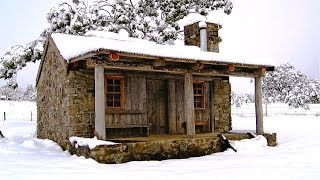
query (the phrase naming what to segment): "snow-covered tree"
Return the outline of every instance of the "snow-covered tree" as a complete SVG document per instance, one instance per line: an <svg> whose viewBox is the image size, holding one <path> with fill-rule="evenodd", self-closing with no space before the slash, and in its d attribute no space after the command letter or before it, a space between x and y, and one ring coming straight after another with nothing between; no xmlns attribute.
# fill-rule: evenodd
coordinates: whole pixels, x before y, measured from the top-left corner
<svg viewBox="0 0 320 180"><path fill-rule="evenodd" d="M254 103L254 95L252 94L247 93L243 94L237 94L233 92L231 94L231 105L235 105L237 107L241 107L243 103Z"/></svg>
<svg viewBox="0 0 320 180"><path fill-rule="evenodd" d="M36 100L36 89L33 85L29 84L30 85L27 85L26 89L23 93L23 95L21 99L21 100L26 101L30 101L32 102Z"/></svg>
<svg viewBox="0 0 320 180"><path fill-rule="evenodd" d="M36 90L34 86L32 85L27 85L27 88L24 90L19 87L18 87L14 89L8 85L7 85L0 87L0 94L1 96L5 96L5 98L9 100L20 101L35 101L36 99Z"/></svg>
<svg viewBox="0 0 320 180"><path fill-rule="evenodd" d="M7 100L15 100L13 101L17 100L17 101L21 99L22 95L22 90L20 88L16 88L14 89L11 87L7 85L0 87L0 94L6 97Z"/></svg>
<svg viewBox="0 0 320 180"><path fill-rule="evenodd" d="M111 23L112 16L104 14L102 5L95 1L92 5L87 3L83 1L74 0L72 4L67 3L63 3L51 8L46 17L49 24L49 27L44 31L43 35L49 32L57 32L71 34L78 34L82 35L91 30L109 30L106 25Z"/></svg>
<svg viewBox="0 0 320 180"><path fill-rule="evenodd" d="M43 40L36 40L24 45L20 45L14 46L6 50L5 54L0 58L0 79L9 79L8 85L13 88L15 88L18 86L16 80L16 76L18 71L25 67L27 62L36 62L36 61L41 59L41 57L43 49Z"/></svg>
<svg viewBox="0 0 320 180"><path fill-rule="evenodd" d="M44 41L47 33L54 32L58 32L72 34L84 34L88 31L93 30L118 32L121 29L125 29L131 37L146 39L162 44L166 43L171 44L178 38L178 34L182 32L177 22L191 13L198 13L206 16L211 11L221 9L227 14L230 14L233 7L231 0L115 0L111 1L105 0L97 0L91 1L88 5L86 0L73 0L72 3L63 3L51 8L46 17L49 24L49 27L43 31L38 39L25 45L20 45L11 47L0 60L0 78L6 79L10 79L16 75L17 71L24 67L27 62L34 62L40 59L42 54ZM12 83L14 87L18 87L16 83Z"/></svg>
<svg viewBox="0 0 320 180"><path fill-rule="evenodd" d="M310 83L311 92L310 90L310 95L311 103L319 103L320 105L320 80L312 80L311 85Z"/></svg>
<svg viewBox="0 0 320 180"><path fill-rule="evenodd" d="M264 99L268 102L278 102L287 103L291 107L297 108L299 107L308 108L307 104L311 102L311 94L312 90L310 84L310 79L305 75L299 71L295 69L294 65L287 63L279 66L275 68L275 71L269 72L266 75L263 79L262 86L263 93Z"/></svg>

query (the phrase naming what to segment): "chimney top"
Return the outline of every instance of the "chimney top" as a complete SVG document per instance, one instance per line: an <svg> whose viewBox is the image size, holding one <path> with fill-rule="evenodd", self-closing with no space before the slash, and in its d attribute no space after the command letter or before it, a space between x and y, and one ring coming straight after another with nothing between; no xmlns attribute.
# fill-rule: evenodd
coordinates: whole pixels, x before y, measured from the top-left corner
<svg viewBox="0 0 320 180"><path fill-rule="evenodd" d="M198 24L200 29L205 28L207 28L207 23L204 21L200 21Z"/></svg>
<svg viewBox="0 0 320 180"><path fill-rule="evenodd" d="M207 47L207 51L211 52L215 52L218 53L219 51L219 44L221 41L221 39L218 34L219 29L221 29L221 25L216 23L213 23L205 21L198 21L191 24L187 25L184 27L185 45L191 45L200 47L201 42L200 41L200 30L206 28L207 32L207 43L206 41Z"/></svg>

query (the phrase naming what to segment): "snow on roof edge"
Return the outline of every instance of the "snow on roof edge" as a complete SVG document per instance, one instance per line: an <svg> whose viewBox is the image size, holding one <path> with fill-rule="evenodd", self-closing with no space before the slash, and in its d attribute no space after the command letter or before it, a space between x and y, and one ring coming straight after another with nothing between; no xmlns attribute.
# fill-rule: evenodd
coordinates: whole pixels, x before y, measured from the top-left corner
<svg viewBox="0 0 320 180"><path fill-rule="evenodd" d="M235 62L237 61L231 62L233 61L228 62L211 60L191 59L188 59L176 57L166 57L156 56L145 54L130 53L123 51L117 51L110 49L105 49L101 48L93 51L91 51L86 53L78 56L76 57L71 58L69 61L70 61L74 59L80 58L88 54L97 52L102 51L111 51L121 53L125 53L131 55L136 55L140 56L151 57L166 58L174 60L180 60L185 61L191 63L191 61L195 63L198 62L205 62L210 64L211 61L211 63L224 64L231 64L243 66L247 65L250 66L255 66L262 67L260 66L267 67L272 67L276 65L270 64L261 64L247 63Z"/></svg>
<svg viewBox="0 0 320 180"><path fill-rule="evenodd" d="M64 59L68 62L72 59L100 50L113 51L137 55L153 57L176 59L196 61L211 62L227 64L251 65L252 66L265 66L270 67L275 65L270 64L260 63L256 63L256 60L252 60L240 58L232 58L224 55L220 53L208 52L199 51L201 49L195 46L175 45L163 45L157 44L153 42L145 40L133 38L124 39L110 38L92 37L66 34L58 33L52 33L51 36Z"/></svg>

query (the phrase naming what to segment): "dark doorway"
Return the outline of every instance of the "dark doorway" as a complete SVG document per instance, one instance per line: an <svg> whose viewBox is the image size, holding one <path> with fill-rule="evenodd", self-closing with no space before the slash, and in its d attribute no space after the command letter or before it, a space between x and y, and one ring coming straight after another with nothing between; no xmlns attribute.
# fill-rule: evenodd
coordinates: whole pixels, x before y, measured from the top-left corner
<svg viewBox="0 0 320 180"><path fill-rule="evenodd" d="M168 115L167 108L168 93L167 86L167 81L165 80L153 79L149 79L147 85L148 108L147 110L148 114L148 121L150 125L150 134L154 135L167 134L168 134L168 118L167 113Z"/></svg>

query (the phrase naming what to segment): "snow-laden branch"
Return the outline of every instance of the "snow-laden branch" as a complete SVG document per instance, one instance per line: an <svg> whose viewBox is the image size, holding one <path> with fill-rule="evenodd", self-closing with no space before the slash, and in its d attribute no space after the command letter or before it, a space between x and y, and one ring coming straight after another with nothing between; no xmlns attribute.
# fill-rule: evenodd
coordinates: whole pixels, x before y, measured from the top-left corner
<svg viewBox="0 0 320 180"><path fill-rule="evenodd" d="M181 33L181 29L178 22L189 14L196 12L205 15L210 11L221 9L227 14L231 13L232 8L232 4L231 0L145 0L115 0L112 2L105 0L95 0L89 4L84 0L73 0L72 3L65 2L51 8L46 16L47 21L50 25L43 32L38 39L25 45L19 45L11 47L0 60L0 78L7 79L14 78L19 70L26 66L26 62L34 62L40 60L43 49L42 49L45 38L48 33L55 32L66 33L70 34L83 35L87 32L93 30L119 32L122 28L128 32L130 37L145 39L162 44L173 44Z"/></svg>

